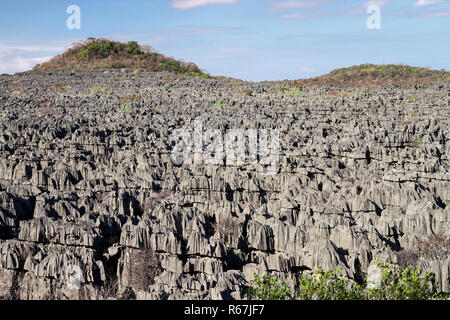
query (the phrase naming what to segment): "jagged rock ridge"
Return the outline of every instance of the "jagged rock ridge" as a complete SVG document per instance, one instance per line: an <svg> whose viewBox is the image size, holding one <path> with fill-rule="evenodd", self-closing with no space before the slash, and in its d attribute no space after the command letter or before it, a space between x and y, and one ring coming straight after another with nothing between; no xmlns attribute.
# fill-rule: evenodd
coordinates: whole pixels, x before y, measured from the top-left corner
<svg viewBox="0 0 450 320"><path fill-rule="evenodd" d="M301 92L286 90L274 85L221 79L203 79L147 72L137 75L131 71L60 71L49 73L34 72L0 77L0 296L24 299L89 299L113 297L156 299L241 299L242 290L257 273L273 272L286 279L291 286L298 286L296 274L320 267L325 269L340 266L349 277L362 280L371 262L378 257L396 261L396 252L404 248L413 248L433 234L449 235L450 185L449 162L449 84L445 83L419 89L400 89L392 87L365 89L303 88ZM195 120L201 120L205 128L226 129L277 128L280 133L279 172L274 175L262 175L254 165L175 165L171 158L171 134L178 129L192 129ZM436 260L421 259L420 264L427 270L435 272L442 290L449 292L449 256ZM70 272L78 274L80 288L67 285Z"/></svg>

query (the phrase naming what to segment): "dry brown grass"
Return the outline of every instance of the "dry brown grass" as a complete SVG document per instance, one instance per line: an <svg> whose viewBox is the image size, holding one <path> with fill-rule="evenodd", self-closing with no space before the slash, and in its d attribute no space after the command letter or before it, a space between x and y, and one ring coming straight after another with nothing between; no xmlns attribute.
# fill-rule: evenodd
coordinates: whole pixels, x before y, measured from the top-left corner
<svg viewBox="0 0 450 320"><path fill-rule="evenodd" d="M351 177L346 177L348 178L344 178L343 181L353 184L357 181L355 179Z"/></svg>
<svg viewBox="0 0 450 320"><path fill-rule="evenodd" d="M60 111L53 106L52 105L50 101L45 101L40 107L35 110L35 115L38 116L42 116L53 115L58 116L62 115Z"/></svg>
<svg viewBox="0 0 450 320"><path fill-rule="evenodd" d="M448 258L450 253L450 237L442 234L436 234L429 237L424 241L422 242L416 247L412 249L404 249L396 253L397 259L398 264L404 267L409 266L416 266L420 258L430 260L444 260Z"/></svg>
<svg viewBox="0 0 450 320"><path fill-rule="evenodd" d="M404 250L397 252L396 253L397 258L397 262L400 266L405 267L412 266L416 266L419 258L419 256L416 250L410 249L404 249Z"/></svg>
<svg viewBox="0 0 450 320"><path fill-rule="evenodd" d="M11 285L9 291L6 295L2 296L0 296L0 300L19 300L21 299L20 294L20 282L22 281L23 277L23 272L15 272L12 278Z"/></svg>
<svg viewBox="0 0 450 320"><path fill-rule="evenodd" d="M59 85L52 86L56 89L63 90L63 91L68 90L71 88L70 86L62 84L57 84Z"/></svg>
<svg viewBox="0 0 450 320"><path fill-rule="evenodd" d="M155 196L149 197L147 198L139 204L138 212L139 210L141 213L152 212L157 206L162 204L164 199L168 197L174 193L171 190L167 189L161 189L160 192L156 193Z"/></svg>
<svg viewBox="0 0 450 320"><path fill-rule="evenodd" d="M119 98L119 101L123 102L136 101L142 100L142 98L137 96L127 96Z"/></svg>
<svg viewBox="0 0 450 320"><path fill-rule="evenodd" d="M442 260L448 258L450 251L450 237L442 234L436 234L431 236L425 241L420 244L417 248L417 250L420 256L432 260Z"/></svg>

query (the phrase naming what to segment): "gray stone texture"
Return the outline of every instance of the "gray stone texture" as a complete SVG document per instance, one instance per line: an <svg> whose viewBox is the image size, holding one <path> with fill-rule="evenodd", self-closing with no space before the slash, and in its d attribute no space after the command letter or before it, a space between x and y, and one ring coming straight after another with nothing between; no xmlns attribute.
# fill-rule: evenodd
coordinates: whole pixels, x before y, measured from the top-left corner
<svg viewBox="0 0 450 320"><path fill-rule="evenodd" d="M367 269L376 258L396 260L395 252L405 248L413 248L433 234L450 235L450 128L449 83L411 89L389 87L370 89L303 88L301 96L289 94L279 84L246 82L230 79L207 79L180 77L166 73L142 73L138 76L131 71L61 71L49 73L26 73L0 78L0 296L12 295L21 299L104 299L130 295L140 299L242 299L242 290L256 274L275 273L295 288L298 275L320 267L327 269L339 266L351 278L360 279L367 276ZM262 175L255 166L172 164L170 135L177 129L193 130L193 120L202 120L204 129L249 129L270 128L279 130L281 147L279 172L274 175ZM127 254L138 248L151 248L158 261L158 270L145 290L132 287L132 264ZM441 288L448 293L450 263L449 259L419 262L426 270L435 272ZM67 266L79 266L81 289L70 288L67 284ZM91 90L95 86L107 88L106 92ZM220 100L224 106L213 106Z"/></svg>

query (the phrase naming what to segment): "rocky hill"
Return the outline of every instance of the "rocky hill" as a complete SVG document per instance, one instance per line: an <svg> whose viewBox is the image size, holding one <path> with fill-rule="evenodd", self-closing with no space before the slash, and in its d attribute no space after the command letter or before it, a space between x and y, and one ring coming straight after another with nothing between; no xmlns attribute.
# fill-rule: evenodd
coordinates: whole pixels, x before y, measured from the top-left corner
<svg viewBox="0 0 450 320"><path fill-rule="evenodd" d="M47 62L34 67L32 71L72 70L80 69L84 70L95 69L106 69L113 68L120 69L125 68L127 69L153 71L154 72L163 71L194 76L209 77L209 75L204 73L193 63L188 63L171 58L157 52L149 46L141 45L134 41L130 41L126 43L104 39L89 38L86 41L74 44L70 49Z"/></svg>
<svg viewBox="0 0 450 320"><path fill-rule="evenodd" d="M416 86L420 86L425 87L433 84L445 82L450 82L450 72L443 70L431 70L430 68L414 67L402 64L386 64L382 65L366 64L336 69L329 73L324 75L308 79L301 79L293 81L287 81L289 84L299 86L330 86L343 88L354 87L370 87L390 85L394 85L405 88Z"/></svg>
<svg viewBox="0 0 450 320"><path fill-rule="evenodd" d="M434 235L450 236L450 134L449 83L443 82L420 89L400 89L396 87L341 89L323 87L299 88L226 79L203 79L163 72L134 72L130 70L69 70L44 72L29 72L0 78L0 297L14 299L133 299L241 299L242 291L255 274L273 273L285 279L291 287L298 286L298 275L321 267L325 269L339 267L351 278L362 281L370 264L378 257L398 262L400 252L418 247ZM208 149L213 137L224 137L229 129L244 130L248 135L245 157L240 161L210 161L221 149ZM449 256L419 256L415 263L435 273L441 290L449 292ZM263 162L263 152L254 158L255 140L263 150L265 129L279 133L279 143L269 146L272 162ZM173 155L184 134L186 146L194 144L182 163ZM250 141L252 131L258 139Z"/></svg>

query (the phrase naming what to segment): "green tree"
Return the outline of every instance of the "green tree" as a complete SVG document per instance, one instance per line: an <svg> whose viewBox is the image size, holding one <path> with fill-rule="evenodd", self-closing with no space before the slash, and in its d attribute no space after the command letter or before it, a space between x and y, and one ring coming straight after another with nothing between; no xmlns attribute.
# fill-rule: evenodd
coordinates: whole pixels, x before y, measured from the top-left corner
<svg viewBox="0 0 450 320"><path fill-rule="evenodd" d="M255 287L247 289L247 296L249 299L272 300L283 300L290 299L292 296L290 289L285 282L281 281L272 275L265 275L261 278L255 274L254 277L254 283Z"/></svg>
<svg viewBox="0 0 450 320"><path fill-rule="evenodd" d="M301 275L299 279L300 286L298 291L293 293L285 282L272 275L266 275L261 278L257 275L254 276L253 286L247 289L246 295L248 299L277 300L295 299L306 300L422 300L445 299L450 295L438 292L434 273L422 273L420 266L413 269L406 267L395 265L388 261L377 260L377 265L381 272L381 279L379 284L373 288L361 285L345 276L339 268L328 271L323 271L319 268L311 275Z"/></svg>
<svg viewBox="0 0 450 320"><path fill-rule="evenodd" d="M427 300L440 298L439 297L437 290L436 282L434 273L430 273L428 272L423 275L420 267L412 269L408 267L403 268L386 261L377 260L377 265L381 270L382 277L381 282L376 288L368 289L368 298L372 300Z"/></svg>

